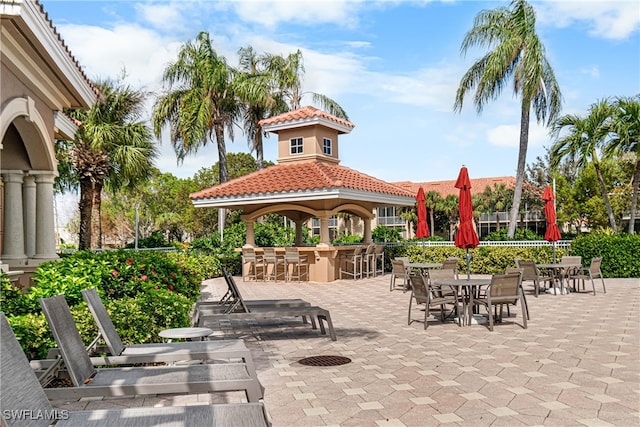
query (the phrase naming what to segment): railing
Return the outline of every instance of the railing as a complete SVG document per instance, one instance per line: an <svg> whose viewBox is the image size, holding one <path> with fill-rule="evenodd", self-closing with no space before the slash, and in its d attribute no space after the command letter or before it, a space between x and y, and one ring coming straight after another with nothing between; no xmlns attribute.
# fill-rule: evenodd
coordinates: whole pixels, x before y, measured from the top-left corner
<svg viewBox="0 0 640 427"><path fill-rule="evenodd" d="M543 240L527 240L525 241L481 241L479 246L496 246L519 247L543 247L555 245L556 248L571 248L571 240L560 240L554 243ZM454 241L412 241L408 242L388 242L383 245L392 247L397 246L415 246L428 247L432 246L436 247L455 246Z"/></svg>

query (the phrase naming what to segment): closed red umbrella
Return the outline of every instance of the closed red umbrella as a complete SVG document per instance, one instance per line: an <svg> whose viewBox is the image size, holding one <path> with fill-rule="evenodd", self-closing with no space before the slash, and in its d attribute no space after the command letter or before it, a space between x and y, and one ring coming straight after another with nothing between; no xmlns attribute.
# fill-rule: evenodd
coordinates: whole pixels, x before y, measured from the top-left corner
<svg viewBox="0 0 640 427"><path fill-rule="evenodd" d="M467 267L468 279L470 276L470 258L469 249L479 246L479 240L473 222L473 210L471 196L471 185L467 169L464 165L460 171L454 187L459 189L459 224L455 239L455 246L467 250Z"/></svg>
<svg viewBox="0 0 640 427"><path fill-rule="evenodd" d="M556 222L557 218L554 202L555 197L551 188L548 184L542 195L542 200L545 202L544 209L546 219L547 227L544 237L544 239L550 242L555 242L561 238L560 232ZM553 243L553 257L555 263L555 243Z"/></svg>
<svg viewBox="0 0 640 427"><path fill-rule="evenodd" d="M417 194L416 198L417 206L417 221L416 238L425 238L429 237L429 230L427 222L426 199L424 191L422 187L420 187Z"/></svg>

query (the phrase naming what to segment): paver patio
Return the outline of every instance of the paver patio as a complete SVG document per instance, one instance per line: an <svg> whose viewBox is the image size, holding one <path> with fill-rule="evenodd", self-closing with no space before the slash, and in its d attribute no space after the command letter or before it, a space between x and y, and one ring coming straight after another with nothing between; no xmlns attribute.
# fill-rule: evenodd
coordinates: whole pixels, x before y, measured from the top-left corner
<svg viewBox="0 0 640 427"><path fill-rule="evenodd" d="M294 319L259 321L241 324L224 322L213 337L243 338L253 353L259 378L266 389L265 402L274 426L430 426L435 425L494 426L640 426L640 279L606 279L607 293L588 294L527 296L531 317L527 330L522 329L520 307L491 333L483 324L460 328L452 322L441 324L433 315L426 332L421 323L406 324L409 293L389 292L389 274L381 277L359 280L342 280L330 283L273 283L236 281L246 299L300 298L330 310L338 338L336 343ZM179 405L242 400L240 393L85 400L78 402L53 402L56 407L67 409L91 409L128 406ZM352 363L331 367L311 367L297 363L300 359L316 355L337 355L349 357ZM226 289L222 278L205 281L203 294L217 299ZM528 293L532 286L525 282Z"/></svg>

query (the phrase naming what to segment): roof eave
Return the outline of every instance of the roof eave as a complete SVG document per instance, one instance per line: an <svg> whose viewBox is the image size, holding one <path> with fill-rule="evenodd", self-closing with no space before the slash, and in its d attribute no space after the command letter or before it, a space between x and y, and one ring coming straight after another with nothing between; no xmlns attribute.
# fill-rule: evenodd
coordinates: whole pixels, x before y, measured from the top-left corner
<svg viewBox="0 0 640 427"><path fill-rule="evenodd" d="M263 130L266 132L272 132L276 133L280 131L295 128L306 127L314 125L321 125L335 130L341 133L346 134L350 133L354 126L349 126L345 124L336 122L325 117L321 116L313 116L315 117L300 119L290 120L269 124L263 125Z"/></svg>

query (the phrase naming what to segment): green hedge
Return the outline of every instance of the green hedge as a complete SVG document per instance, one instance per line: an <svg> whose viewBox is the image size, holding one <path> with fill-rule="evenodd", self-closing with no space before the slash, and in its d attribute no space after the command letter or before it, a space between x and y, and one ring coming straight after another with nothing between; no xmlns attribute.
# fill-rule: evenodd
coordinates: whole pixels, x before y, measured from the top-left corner
<svg viewBox="0 0 640 427"><path fill-rule="evenodd" d="M4 311L26 354L32 358L43 358L55 344L39 305L38 299L64 293L80 332L86 344L93 340L97 333L97 327L81 296L81 291L92 287L96 288L125 344L153 342L158 340L158 332L164 329L189 326L189 313L194 302L199 297L202 279L220 276L221 266L218 257L147 251L143 252L121 250L97 253L82 251L62 259L41 264L34 273L33 279L35 283L24 295L3 277L0 310Z"/></svg>
<svg viewBox="0 0 640 427"><path fill-rule="evenodd" d="M572 241L570 254L566 249L556 247L556 260L565 255L574 255L582 257L582 262L585 267L589 265L593 257L602 256L603 260L601 269L604 277L629 278L636 278L640 276L640 235L589 234L578 237ZM552 246L530 247L492 246L479 246L468 251L471 256L470 270L472 274L495 274L503 271L507 267L514 267L514 258L527 259L532 259L539 263L553 262ZM390 272L390 260L399 256L407 256L413 262L441 262L446 258L455 256L459 258L458 271L466 271L466 251L452 246L431 246L423 247L416 245L400 245L385 247L386 270Z"/></svg>

